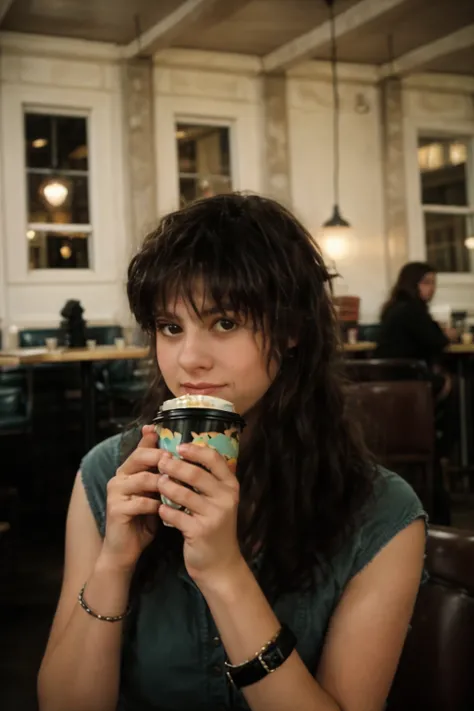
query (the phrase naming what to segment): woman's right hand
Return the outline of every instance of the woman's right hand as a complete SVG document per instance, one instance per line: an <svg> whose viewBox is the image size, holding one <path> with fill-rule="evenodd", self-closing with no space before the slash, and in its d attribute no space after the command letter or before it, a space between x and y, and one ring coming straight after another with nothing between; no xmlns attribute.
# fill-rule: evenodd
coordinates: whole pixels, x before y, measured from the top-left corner
<svg viewBox="0 0 474 711"><path fill-rule="evenodd" d="M163 455L171 456L157 448L157 435L152 425L147 425L142 428L142 438L136 450L125 460L107 486L106 519L106 530L100 558L114 567L132 572L142 552L151 542L156 534L158 523L158 511L161 504L158 495L158 475L149 469L156 470Z"/></svg>

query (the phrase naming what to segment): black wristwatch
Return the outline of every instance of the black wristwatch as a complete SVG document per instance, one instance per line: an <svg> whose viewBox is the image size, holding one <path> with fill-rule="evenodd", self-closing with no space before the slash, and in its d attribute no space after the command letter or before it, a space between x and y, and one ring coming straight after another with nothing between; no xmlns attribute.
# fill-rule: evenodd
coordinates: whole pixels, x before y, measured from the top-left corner
<svg viewBox="0 0 474 711"><path fill-rule="evenodd" d="M230 682L238 688L246 687L255 683L277 670L288 658L296 646L296 638L293 632L284 624L274 639L269 642L254 658L239 665L232 665L227 662L225 663L227 676Z"/></svg>

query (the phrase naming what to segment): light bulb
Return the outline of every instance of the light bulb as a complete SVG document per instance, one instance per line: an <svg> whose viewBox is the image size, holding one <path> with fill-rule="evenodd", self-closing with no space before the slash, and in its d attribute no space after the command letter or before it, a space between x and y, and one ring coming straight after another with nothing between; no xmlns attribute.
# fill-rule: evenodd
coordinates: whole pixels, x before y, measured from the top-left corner
<svg viewBox="0 0 474 711"><path fill-rule="evenodd" d="M28 240L32 240L35 238L36 234L36 232L35 231L30 229L31 230L27 230L26 235Z"/></svg>
<svg viewBox="0 0 474 711"><path fill-rule="evenodd" d="M68 244L63 244L60 249L60 253L63 259L67 260L71 257L72 253L72 249L71 248Z"/></svg>
<svg viewBox="0 0 474 711"><path fill-rule="evenodd" d="M467 237L464 243L465 247L470 250L474 250L474 236Z"/></svg>
<svg viewBox="0 0 474 711"><path fill-rule="evenodd" d="M68 195L68 189L65 184L56 180L52 180L45 185L42 189L43 194L46 200L50 205L54 207L58 207L62 205L66 200Z"/></svg>

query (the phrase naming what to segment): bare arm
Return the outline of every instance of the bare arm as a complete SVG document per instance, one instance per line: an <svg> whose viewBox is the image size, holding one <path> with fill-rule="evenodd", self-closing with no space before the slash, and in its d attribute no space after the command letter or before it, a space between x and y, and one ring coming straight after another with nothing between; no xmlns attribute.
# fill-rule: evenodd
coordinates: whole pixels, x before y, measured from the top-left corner
<svg viewBox="0 0 474 711"><path fill-rule="evenodd" d="M66 534L65 569L61 595L38 680L38 692L41 711L74 711L78 709L92 711L108 711L116 708L118 698L121 636L123 623L106 623L95 619L86 613L77 602L77 595L84 582L88 581L86 599L90 607L107 615L119 615L126 609L131 576L129 572L113 568L100 558L102 542L87 501L81 479L78 474L74 487L69 509Z"/></svg>
<svg viewBox="0 0 474 711"><path fill-rule="evenodd" d="M77 596L86 580L85 600L92 610L104 616L118 616L124 613L128 605L129 590L136 564L143 550L152 540L156 532L159 503L149 495L157 492L157 476L147 470L158 465L161 453L156 447L156 434L153 429L145 427L142 439L138 447L108 482L107 493L106 537L102 541L88 503L80 474L76 478L69 509L66 530L65 569L62 589L48 644L38 677L38 692L41 711L112 711L116 709L119 694L121 647L123 622L109 622L97 619L87 613L78 603Z"/></svg>
<svg viewBox="0 0 474 711"><path fill-rule="evenodd" d="M382 711L396 670L421 578L424 549L424 523L417 520L401 532L379 553L373 561L350 582L332 618L316 680L309 672L296 652L274 673L243 690L251 711L325 711ZM249 569L242 571L237 580L202 590L221 634L224 645L233 663L239 663L253 655L265 641L273 636L278 627L278 622Z"/></svg>

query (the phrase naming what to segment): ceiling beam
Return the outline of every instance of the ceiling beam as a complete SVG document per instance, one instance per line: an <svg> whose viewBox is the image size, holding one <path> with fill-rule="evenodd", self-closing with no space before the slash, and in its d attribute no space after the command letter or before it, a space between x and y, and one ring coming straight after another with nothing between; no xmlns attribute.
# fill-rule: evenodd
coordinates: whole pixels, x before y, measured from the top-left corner
<svg viewBox="0 0 474 711"><path fill-rule="evenodd" d="M123 48L121 52L122 57L129 59L137 56L150 54L169 45L181 33L185 31L204 16L209 16L210 20L221 21L235 12L251 1L249 0L184 0L180 6L149 29L144 32L137 38Z"/></svg>
<svg viewBox="0 0 474 711"><path fill-rule="evenodd" d="M382 79L393 75L399 76L416 71L421 70L435 60L465 49L474 46L474 24L470 25L415 49L399 57L392 62L383 65L380 69L380 75Z"/></svg>
<svg viewBox="0 0 474 711"><path fill-rule="evenodd" d="M267 55L263 59L263 68L268 73L285 70L297 63L307 60L313 57L317 50L329 43L330 35L330 23L327 21L310 31L281 46ZM336 39L352 31L360 28L386 13L408 2L408 0L360 0L362 1L336 16Z"/></svg>
<svg viewBox="0 0 474 711"><path fill-rule="evenodd" d="M0 26L5 17L13 2L13 0L0 0Z"/></svg>

